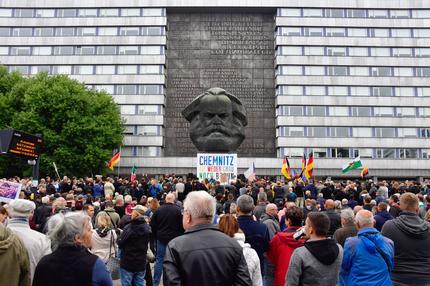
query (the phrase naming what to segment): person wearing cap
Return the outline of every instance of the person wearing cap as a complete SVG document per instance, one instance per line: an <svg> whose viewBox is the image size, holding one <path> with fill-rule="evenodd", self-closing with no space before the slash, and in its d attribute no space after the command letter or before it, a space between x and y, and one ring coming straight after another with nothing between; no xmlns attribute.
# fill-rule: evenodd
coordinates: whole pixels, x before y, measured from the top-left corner
<svg viewBox="0 0 430 286"><path fill-rule="evenodd" d="M151 230L144 217L146 209L141 205L137 205L132 209L131 218L131 222L125 226L123 231L120 236L117 243L121 251L120 270L120 274L122 286L127 286L132 285L136 286L145 285L146 256L148 247L149 237L151 233Z"/></svg>
<svg viewBox="0 0 430 286"><path fill-rule="evenodd" d="M8 212L10 217L7 227L15 234L19 237L28 252L30 263L30 277L33 279L35 268L42 257L51 253L51 244L49 239L45 235L30 228L29 223L29 218L32 214L35 208L34 202L22 199L17 199L10 202L8 206Z"/></svg>

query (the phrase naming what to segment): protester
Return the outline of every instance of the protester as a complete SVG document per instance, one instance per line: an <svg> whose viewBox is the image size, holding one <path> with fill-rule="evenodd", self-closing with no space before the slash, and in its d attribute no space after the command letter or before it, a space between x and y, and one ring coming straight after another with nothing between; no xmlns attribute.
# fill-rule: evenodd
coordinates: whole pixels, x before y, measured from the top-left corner
<svg viewBox="0 0 430 286"><path fill-rule="evenodd" d="M302 209L295 206L287 208L285 214L285 218L287 226L286 230L283 232L278 232L270 242L267 254L269 260L273 263L275 268L274 275L274 286L285 286L285 279L292 253L297 248L304 245L304 240L300 239L297 240L293 238L294 233L302 226L303 214Z"/></svg>
<svg viewBox="0 0 430 286"><path fill-rule="evenodd" d="M101 213L97 218L97 228L92 230L92 242L91 253L96 255L105 263L108 261L109 257L115 255L115 250L116 246L117 236L114 230L109 216L105 213Z"/></svg>
<svg viewBox="0 0 430 286"><path fill-rule="evenodd" d="M163 262L165 255L167 244L173 239L183 234L184 230L182 224L182 217L181 210L175 203L175 193L169 193L166 197L163 205L156 209L151 218L150 224L154 238L156 239L156 261L154 267L153 285L158 286L160 282L163 269Z"/></svg>
<svg viewBox="0 0 430 286"><path fill-rule="evenodd" d="M185 231L184 235L178 237L169 242L166 253L163 265L163 286L177 285L188 286L214 286L237 285L248 286L252 284L242 247L233 239L224 234L215 226L211 224L215 210L216 204L215 199L205 191L195 191L189 193L184 202L183 225Z"/></svg>
<svg viewBox="0 0 430 286"><path fill-rule="evenodd" d="M255 207L253 211L253 213L257 220L260 220L260 218L265 212L267 204L268 204L267 199L267 194L264 192L259 192L257 196L257 204Z"/></svg>
<svg viewBox="0 0 430 286"><path fill-rule="evenodd" d="M121 251L120 269L120 273L122 286L144 286L146 266L146 259L149 240L149 236L152 231L146 222L144 216L145 211L144 207L140 205L136 205L133 209L131 216L131 222L125 226L124 230L118 240L118 245Z"/></svg>
<svg viewBox="0 0 430 286"><path fill-rule="evenodd" d="M245 235L240 231L238 223L236 217L230 214L226 214L220 218L219 229L227 235L231 237L235 238L242 248L243 250L243 254L245 258L252 283L252 286L262 286L262 279L260 267L260 263L258 255L254 249L247 243L245 243Z"/></svg>
<svg viewBox="0 0 430 286"><path fill-rule="evenodd" d="M329 217L330 223L328 232L328 236L333 236L334 232L341 226L341 218L339 214L335 211L335 203L333 200L329 199L325 201L325 207L326 211L323 212Z"/></svg>
<svg viewBox="0 0 430 286"><path fill-rule="evenodd" d="M29 223L29 218L32 214L35 208L35 204L29 200L21 199L17 199L10 202L8 206L8 211L10 218L7 227L19 237L27 250L29 256L30 266L30 278L33 279L35 269L37 265L42 258L44 256L51 253L51 245L49 239L45 235L30 228Z"/></svg>
<svg viewBox="0 0 430 286"><path fill-rule="evenodd" d="M430 285L430 223L425 221L418 216L419 209L418 200L415 194L407 192L400 196L400 207L402 211L397 218L387 221L382 228L381 234L393 240L395 246L394 253L394 267L391 276L393 285L398 286L411 285L415 286Z"/></svg>
<svg viewBox="0 0 430 286"><path fill-rule="evenodd" d="M343 260L340 275L341 285L350 286L358 286L362 285L375 286L391 286L390 273L394 265L394 246L391 240L381 235L377 229L373 227L374 223L373 214L367 210L360 210L355 217L355 222L358 229L358 236L348 238L345 243Z"/></svg>
<svg viewBox="0 0 430 286"><path fill-rule="evenodd" d="M237 203L238 221L240 228L245 234L245 242L250 244L253 249L256 250L260 260L260 267L262 272L263 282L265 279L265 275L266 271L264 254L267 250L270 239L270 235L268 229L266 225L256 221L253 218L252 213L254 206L253 200L251 196L247 195L243 195L238 198Z"/></svg>
<svg viewBox="0 0 430 286"><path fill-rule="evenodd" d="M71 212L63 214L57 214L50 218L48 222L48 235L51 240L53 252L43 257L38 264L35 271L33 286L54 286L59 285L66 286L89 285L112 286L112 281L110 275L103 261L95 255L91 254L87 249L91 247L92 235L92 231L90 222L88 217L80 212Z"/></svg>
<svg viewBox="0 0 430 286"><path fill-rule="evenodd" d="M344 246L345 240L349 237L353 237L357 235L357 230L356 226L354 222L354 216L355 218L354 212L350 209L349 208L341 211L341 221L342 227L336 230L333 236L333 239L339 244L343 246Z"/></svg>
<svg viewBox="0 0 430 286"><path fill-rule="evenodd" d="M381 230L386 221L393 219L393 218L387 210L388 205L384 202L382 202L378 204L377 208L377 212L375 216L374 215L375 223L375 227L378 231L382 231Z"/></svg>
<svg viewBox="0 0 430 286"><path fill-rule="evenodd" d="M35 230L40 231L38 232L43 232L47 221L52 212L52 207L49 205L50 201L49 196L45 196L41 198L41 205L37 207L33 214L33 218L32 219L35 226Z"/></svg>
<svg viewBox="0 0 430 286"><path fill-rule="evenodd" d="M304 245L294 250L291 258L286 277L286 286L313 286L317 285L322 286L332 286L338 284L338 274L342 262L343 252L342 247L336 243L333 239L328 239L327 237L330 225L330 220L325 213L317 213L313 212L308 214L305 226L305 232L308 238Z"/></svg>
<svg viewBox="0 0 430 286"><path fill-rule="evenodd" d="M105 204L105 209L97 214L95 221L95 228L99 227L98 226L97 224L98 218L99 215L103 214L103 213L108 215L112 222L112 224L114 228L118 227L119 222L120 220L120 216L116 212L114 208L114 204L113 202L108 200Z"/></svg>
<svg viewBox="0 0 430 286"><path fill-rule="evenodd" d="M276 205L272 203L268 204L267 204L265 209L265 213L262 214L260 218L260 222L266 225L269 232L269 241L272 239L275 234L281 231L280 228L279 222L277 219L277 214L278 210Z"/></svg>
<svg viewBox="0 0 430 286"><path fill-rule="evenodd" d="M29 257L26 248L17 236L10 230L5 227L0 222L0 285L27 286L31 286L30 271L30 266Z"/></svg>

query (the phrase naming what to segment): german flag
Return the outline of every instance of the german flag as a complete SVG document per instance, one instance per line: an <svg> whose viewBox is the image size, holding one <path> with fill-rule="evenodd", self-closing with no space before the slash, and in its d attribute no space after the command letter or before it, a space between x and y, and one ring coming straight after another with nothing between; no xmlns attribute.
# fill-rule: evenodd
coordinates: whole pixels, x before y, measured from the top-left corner
<svg viewBox="0 0 430 286"><path fill-rule="evenodd" d="M306 178L309 180L312 176L314 164L313 153L312 153L310 154L309 155L308 162L304 173Z"/></svg>
<svg viewBox="0 0 430 286"><path fill-rule="evenodd" d="M290 167L289 162L287 157L285 156L283 160L282 168L281 169L281 173L289 180L291 180Z"/></svg>
<svg viewBox="0 0 430 286"><path fill-rule="evenodd" d="M300 179L301 177L302 181L305 181L306 179L305 175L304 177L305 173L304 175L306 168L306 155L307 154L303 153L302 164L301 168L301 172L299 176Z"/></svg>
<svg viewBox="0 0 430 286"><path fill-rule="evenodd" d="M120 152L117 152L110 160L108 163L108 168L111 170L113 170L116 165L117 165L120 160Z"/></svg>
<svg viewBox="0 0 430 286"><path fill-rule="evenodd" d="M364 167L361 172L361 178L364 178L367 174L368 176L369 170L369 169L367 165L365 166Z"/></svg>

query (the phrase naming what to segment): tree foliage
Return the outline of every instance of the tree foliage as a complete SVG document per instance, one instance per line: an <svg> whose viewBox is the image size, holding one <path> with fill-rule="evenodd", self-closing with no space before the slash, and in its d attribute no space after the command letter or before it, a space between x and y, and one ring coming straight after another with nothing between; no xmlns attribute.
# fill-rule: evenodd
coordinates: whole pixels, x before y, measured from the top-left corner
<svg viewBox="0 0 430 286"><path fill-rule="evenodd" d="M0 115L0 129L7 128L14 128L32 134L41 133L44 140L40 160L40 168L41 174L55 174L52 162L55 162L61 175L70 175L83 176L95 174L103 174L106 170L106 163L112 155L112 150L120 146L123 138L123 124L118 107L110 95L104 92L90 90L83 84L71 79L64 75L48 76L45 72L29 78L24 77L17 73L8 73L5 68L0 67L0 107L2 111ZM9 160L2 160L3 169Z"/></svg>

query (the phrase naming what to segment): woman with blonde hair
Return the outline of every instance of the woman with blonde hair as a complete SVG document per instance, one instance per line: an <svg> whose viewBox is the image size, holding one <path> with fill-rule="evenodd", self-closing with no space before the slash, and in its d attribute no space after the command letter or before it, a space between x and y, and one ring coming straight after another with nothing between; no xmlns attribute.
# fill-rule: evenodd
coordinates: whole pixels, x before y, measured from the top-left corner
<svg viewBox="0 0 430 286"><path fill-rule="evenodd" d="M225 214L220 218L219 225L219 229L227 235L235 239L241 246L243 250L243 254L247 263L250 276L252 282L252 286L262 286L262 277L260 269L260 261L257 252L251 248L250 244L245 243L245 234L239 229L239 225L235 215L229 214Z"/></svg>
<svg viewBox="0 0 430 286"><path fill-rule="evenodd" d="M117 236L115 232L110 218L108 214L104 213L100 213L97 217L97 229L92 229L92 247L90 251L97 256L105 263L108 261L109 257L114 255L115 253L116 244Z"/></svg>

